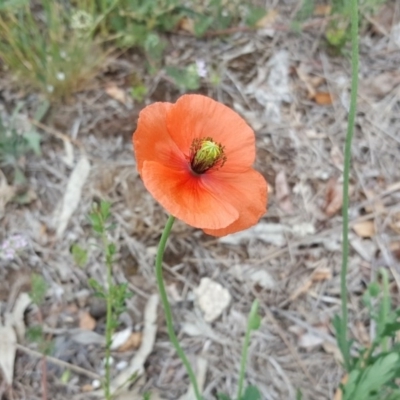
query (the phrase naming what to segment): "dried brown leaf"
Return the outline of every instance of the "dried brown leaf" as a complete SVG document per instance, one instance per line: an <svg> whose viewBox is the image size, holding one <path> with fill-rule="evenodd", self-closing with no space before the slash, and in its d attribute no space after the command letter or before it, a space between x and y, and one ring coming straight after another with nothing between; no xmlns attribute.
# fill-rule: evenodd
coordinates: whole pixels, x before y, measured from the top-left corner
<svg viewBox="0 0 400 400"><path fill-rule="evenodd" d="M315 6L313 14L315 16L326 16L330 15L332 7L329 5L319 4Z"/></svg>
<svg viewBox="0 0 400 400"><path fill-rule="evenodd" d="M330 268L326 267L319 267L321 268L317 268L312 274L311 278L313 282L323 281L326 280L330 280L332 277L332 272Z"/></svg>
<svg viewBox="0 0 400 400"><path fill-rule="evenodd" d="M194 35L195 33L195 24L193 19L186 17L185 17L181 19L178 24L178 28L190 33Z"/></svg>
<svg viewBox="0 0 400 400"><path fill-rule="evenodd" d="M92 331L96 326L96 320L86 311L81 311L79 315L79 326L81 329L88 330Z"/></svg>
<svg viewBox="0 0 400 400"><path fill-rule="evenodd" d="M90 384L86 384L81 387L81 391L84 393L92 392L94 389L94 387Z"/></svg>
<svg viewBox="0 0 400 400"><path fill-rule="evenodd" d="M322 85L325 81L325 78L318 76L313 76L309 74L307 68L304 64L300 64L300 66L296 70L297 75L307 88L308 95L308 99L313 100L320 105L329 105L333 103L333 98L330 93L321 91L317 91L318 87Z"/></svg>
<svg viewBox="0 0 400 400"><path fill-rule="evenodd" d="M142 333L140 332L132 332L131 334L124 344L123 344L116 350L119 352L123 352L133 350L139 348L140 345L142 340Z"/></svg>
<svg viewBox="0 0 400 400"><path fill-rule="evenodd" d="M289 301L292 301L296 299L300 296L304 294L309 291L315 281L316 282L326 280L328 280L332 278L332 273L330 269L325 267L320 267L315 270L308 279L301 284L292 294L289 298Z"/></svg>
<svg viewBox="0 0 400 400"><path fill-rule="evenodd" d="M353 224L353 229L357 235L363 238L369 238L375 235L375 225L373 221L371 220L366 220L368 221L363 221L355 224L354 226Z"/></svg>
<svg viewBox="0 0 400 400"><path fill-rule="evenodd" d="M113 83L108 85L105 89L106 93L111 97L123 104L126 105L128 100L127 94L126 93L123 89L119 88L116 84Z"/></svg>
<svg viewBox="0 0 400 400"><path fill-rule="evenodd" d="M132 328L128 327L120 331L114 333L112 337L111 350L116 350L118 349L126 343L129 339L132 333L131 329Z"/></svg>
<svg viewBox="0 0 400 400"><path fill-rule="evenodd" d="M328 92L316 92L314 97L313 98L314 101L319 105L330 105L333 103L333 99L332 95Z"/></svg>
<svg viewBox="0 0 400 400"><path fill-rule="evenodd" d="M339 181L335 178L331 178L327 184L325 198L325 202L324 211L327 216L331 217L335 214L340 210L342 206L343 198L342 199L343 194L342 185L337 182Z"/></svg>

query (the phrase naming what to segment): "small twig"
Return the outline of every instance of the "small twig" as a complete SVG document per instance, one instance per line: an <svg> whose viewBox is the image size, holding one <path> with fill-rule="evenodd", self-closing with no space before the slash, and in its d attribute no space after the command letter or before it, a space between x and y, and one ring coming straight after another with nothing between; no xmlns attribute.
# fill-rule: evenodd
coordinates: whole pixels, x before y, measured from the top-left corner
<svg viewBox="0 0 400 400"><path fill-rule="evenodd" d="M35 120L31 118L28 120L34 125L49 134L63 141L68 141L76 145L80 150L84 152L85 150L83 145L80 141L69 136L53 128L47 126L38 121Z"/></svg>
<svg viewBox="0 0 400 400"><path fill-rule="evenodd" d="M239 32L251 32L256 31L256 29L251 27L245 26L236 26L238 27L233 27L219 30L209 31L204 34L204 37L212 37L233 34Z"/></svg>
<svg viewBox="0 0 400 400"><path fill-rule="evenodd" d="M103 378L94 372L89 371L82 368L58 359L51 356L46 356L47 361L54 364L71 370L81 375L84 375L90 378L95 379L101 380ZM17 349L37 358L43 358L43 354L37 351L28 348L20 344L16 344Z"/></svg>

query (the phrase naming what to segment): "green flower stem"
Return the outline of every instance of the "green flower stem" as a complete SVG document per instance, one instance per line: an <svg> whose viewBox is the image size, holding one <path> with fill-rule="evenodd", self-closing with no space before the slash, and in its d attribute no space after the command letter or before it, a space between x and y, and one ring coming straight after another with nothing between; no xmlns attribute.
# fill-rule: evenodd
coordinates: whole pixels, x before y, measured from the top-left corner
<svg viewBox="0 0 400 400"><path fill-rule="evenodd" d="M358 9L358 0L350 0L351 4L351 28L352 54L351 97L346 138L344 160L343 185L343 229L342 233L343 237L342 254L341 279L341 293L342 307L341 330L341 335L338 339L342 345L345 367L348 371L350 368L350 351L347 339L348 312L347 303L347 285L346 281L348 266L349 242L348 233L349 235L349 215L348 211L349 205L349 186L351 158L351 149L355 120L357 104L358 80L359 49L358 26L359 22Z"/></svg>
<svg viewBox="0 0 400 400"><path fill-rule="evenodd" d="M384 327L388 320L391 309L391 301L389 287L389 278L387 270L381 267L380 272L382 278L382 282L383 294L380 313L381 317L380 326ZM381 344L382 352L387 352L389 348L389 337L382 337Z"/></svg>
<svg viewBox="0 0 400 400"><path fill-rule="evenodd" d="M105 366L104 389L105 400L111 400L110 383L110 368L111 348L112 336L114 328L113 319L113 312L112 308L113 302L111 291L113 285L112 276L112 258L109 253L109 245L105 231L102 235L103 244L106 254L107 287L106 308L106 327L105 334L106 338L105 357Z"/></svg>
<svg viewBox="0 0 400 400"><path fill-rule="evenodd" d="M241 400L242 396L244 379L246 365L248 354L248 350L250 342L250 335L252 330L256 329L255 325L259 326L258 317L258 310L259 304L257 300L255 300L252 305L250 313L248 318L248 322L246 331L245 335L245 339L243 344L241 360L239 378L238 387L237 400Z"/></svg>
<svg viewBox="0 0 400 400"><path fill-rule="evenodd" d="M189 378L194 390L195 394L197 400L202 400L202 397L200 393L195 375L185 354L179 343L178 339L174 331L173 325L171 308L168 300L162 273L162 264L165 247L175 219L176 218L170 215L161 237L158 248L156 260L156 276L161 300L163 304L169 338L175 348L178 355L182 361L187 371Z"/></svg>

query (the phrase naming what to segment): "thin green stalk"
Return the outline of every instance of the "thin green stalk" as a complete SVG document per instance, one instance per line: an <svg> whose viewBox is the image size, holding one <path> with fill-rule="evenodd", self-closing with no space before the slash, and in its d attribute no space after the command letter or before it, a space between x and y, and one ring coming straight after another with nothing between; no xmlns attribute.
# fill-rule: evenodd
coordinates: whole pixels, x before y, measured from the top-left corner
<svg viewBox="0 0 400 400"><path fill-rule="evenodd" d="M162 271L162 264L165 247L175 219L176 218L170 215L161 237L158 248L156 260L156 276L161 300L163 304L169 338L175 348L178 355L182 361L187 371L189 378L194 390L195 394L197 400L202 400L202 397L200 393L195 375L185 354L179 343L174 331L172 318L172 314L164 283Z"/></svg>
<svg viewBox="0 0 400 400"><path fill-rule="evenodd" d="M114 327L113 318L113 308L112 310L113 301L111 291L113 285L112 276L112 258L109 253L109 244L106 236L106 232L103 232L102 236L103 244L106 254L107 285L106 308L106 327L105 334L106 338L105 357L105 367L104 388L105 400L111 400L110 383L110 368L111 348L112 336Z"/></svg>
<svg viewBox="0 0 400 400"><path fill-rule="evenodd" d="M349 187L351 156L351 145L354 132L354 128L357 104L358 80L359 49L358 36L358 26L359 22L358 11L358 0L351 0L351 29L352 51L352 67L351 98L345 147L343 181L343 236L342 255L341 278L341 289L342 311L341 325L339 341L342 345L345 366L348 371L350 367L350 351L347 336L348 315L347 300L347 287L346 280L348 268L349 241L348 237L349 231L349 215L348 211L349 205Z"/></svg>
<svg viewBox="0 0 400 400"><path fill-rule="evenodd" d="M391 301L389 289L389 279L388 272L384 268L380 268L380 273L382 278L382 282L383 294L380 312L380 320L379 325L382 330L385 325L389 317L391 306ZM382 352L387 352L389 348L389 339L387 336L383 336L381 342L381 346Z"/></svg>
<svg viewBox="0 0 400 400"><path fill-rule="evenodd" d="M258 308L259 304L257 300L255 300L252 305L248 320L247 328L243 345L242 352L239 377L238 387L237 400L241 400L242 396L245 371L248 354L248 350L250 342L250 335L252 330L257 329L259 325Z"/></svg>

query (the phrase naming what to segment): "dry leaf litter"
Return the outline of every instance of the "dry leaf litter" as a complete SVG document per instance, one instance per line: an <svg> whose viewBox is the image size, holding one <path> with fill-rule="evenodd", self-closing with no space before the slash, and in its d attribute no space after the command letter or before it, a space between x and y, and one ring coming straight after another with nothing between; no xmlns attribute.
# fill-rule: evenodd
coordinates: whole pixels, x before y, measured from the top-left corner
<svg viewBox="0 0 400 400"><path fill-rule="evenodd" d="M168 37L170 52L166 52L165 64L187 65L203 59L206 69L219 75L221 84L212 86L205 77L200 91L236 109L257 132L257 168L270 183L269 213L253 229L220 239L212 238L179 222L175 226L166 252L164 273L173 310L176 331L200 380L205 398L211 400L217 391L235 394L246 321L253 298L260 300L261 328L252 335L246 381L259 387L263 400L294 399L299 387L306 399L332 399L343 375L332 327L332 317L340 311L339 276L341 257L341 193L343 150L350 91L349 60L330 55L323 41L324 14L314 17L301 34L291 33L288 23L294 16L293 2L267 4L275 15L255 32L238 32L226 37L197 40L189 35L173 34ZM168 340L162 311L156 293L153 256L167 215L144 189L135 168L130 139L142 104L130 102L124 78L146 70L140 56L129 54L110 63L107 84L75 95L74 102L52 109L43 124L43 157L27 156L25 167L32 196L29 204L19 205L11 201L18 189L7 183L5 171L0 174L1 244L14 234L24 235L27 247L0 259L0 297L2 313L0 342L3 383L0 390L8 398L41 399L42 362L36 345L19 336L22 330L43 320L44 335L53 342L53 351L46 364L48 397L54 400L100 397L99 384L104 368L104 305L87 286L88 277L105 282L105 270L101 252L93 240L87 216L94 202L103 199L111 202L116 226L109 236L118 246L113 278L119 283L127 283L134 293L120 319L118 332L113 337L113 391L136 371L136 381L116 394L118 399L140 398L140 393L149 389L157 399L189 399L193 397L185 371ZM399 23L398 14L387 23L378 14L361 35L360 90L351 175L351 248L348 279L350 331L362 343L369 342L369 322L360 298L379 267L387 267L393 277L391 289L397 304L400 279L400 173L399 164L400 128L398 66L400 62ZM162 71L158 75L144 78L149 91L145 103L174 100L181 94ZM27 312L15 313L22 295L30 290L29 276L33 271L43 276L48 285L45 302L39 310L24 303ZM22 98L27 99L23 112L29 115L39 99L13 90L6 76L1 74L2 97L9 107ZM210 315L198 298L205 281L218 286L222 299L217 315ZM88 264L82 269L74 264L70 249L76 243L89 250ZM70 372L64 384L60 379L68 368ZM13 381L12 389L3 384Z"/></svg>

